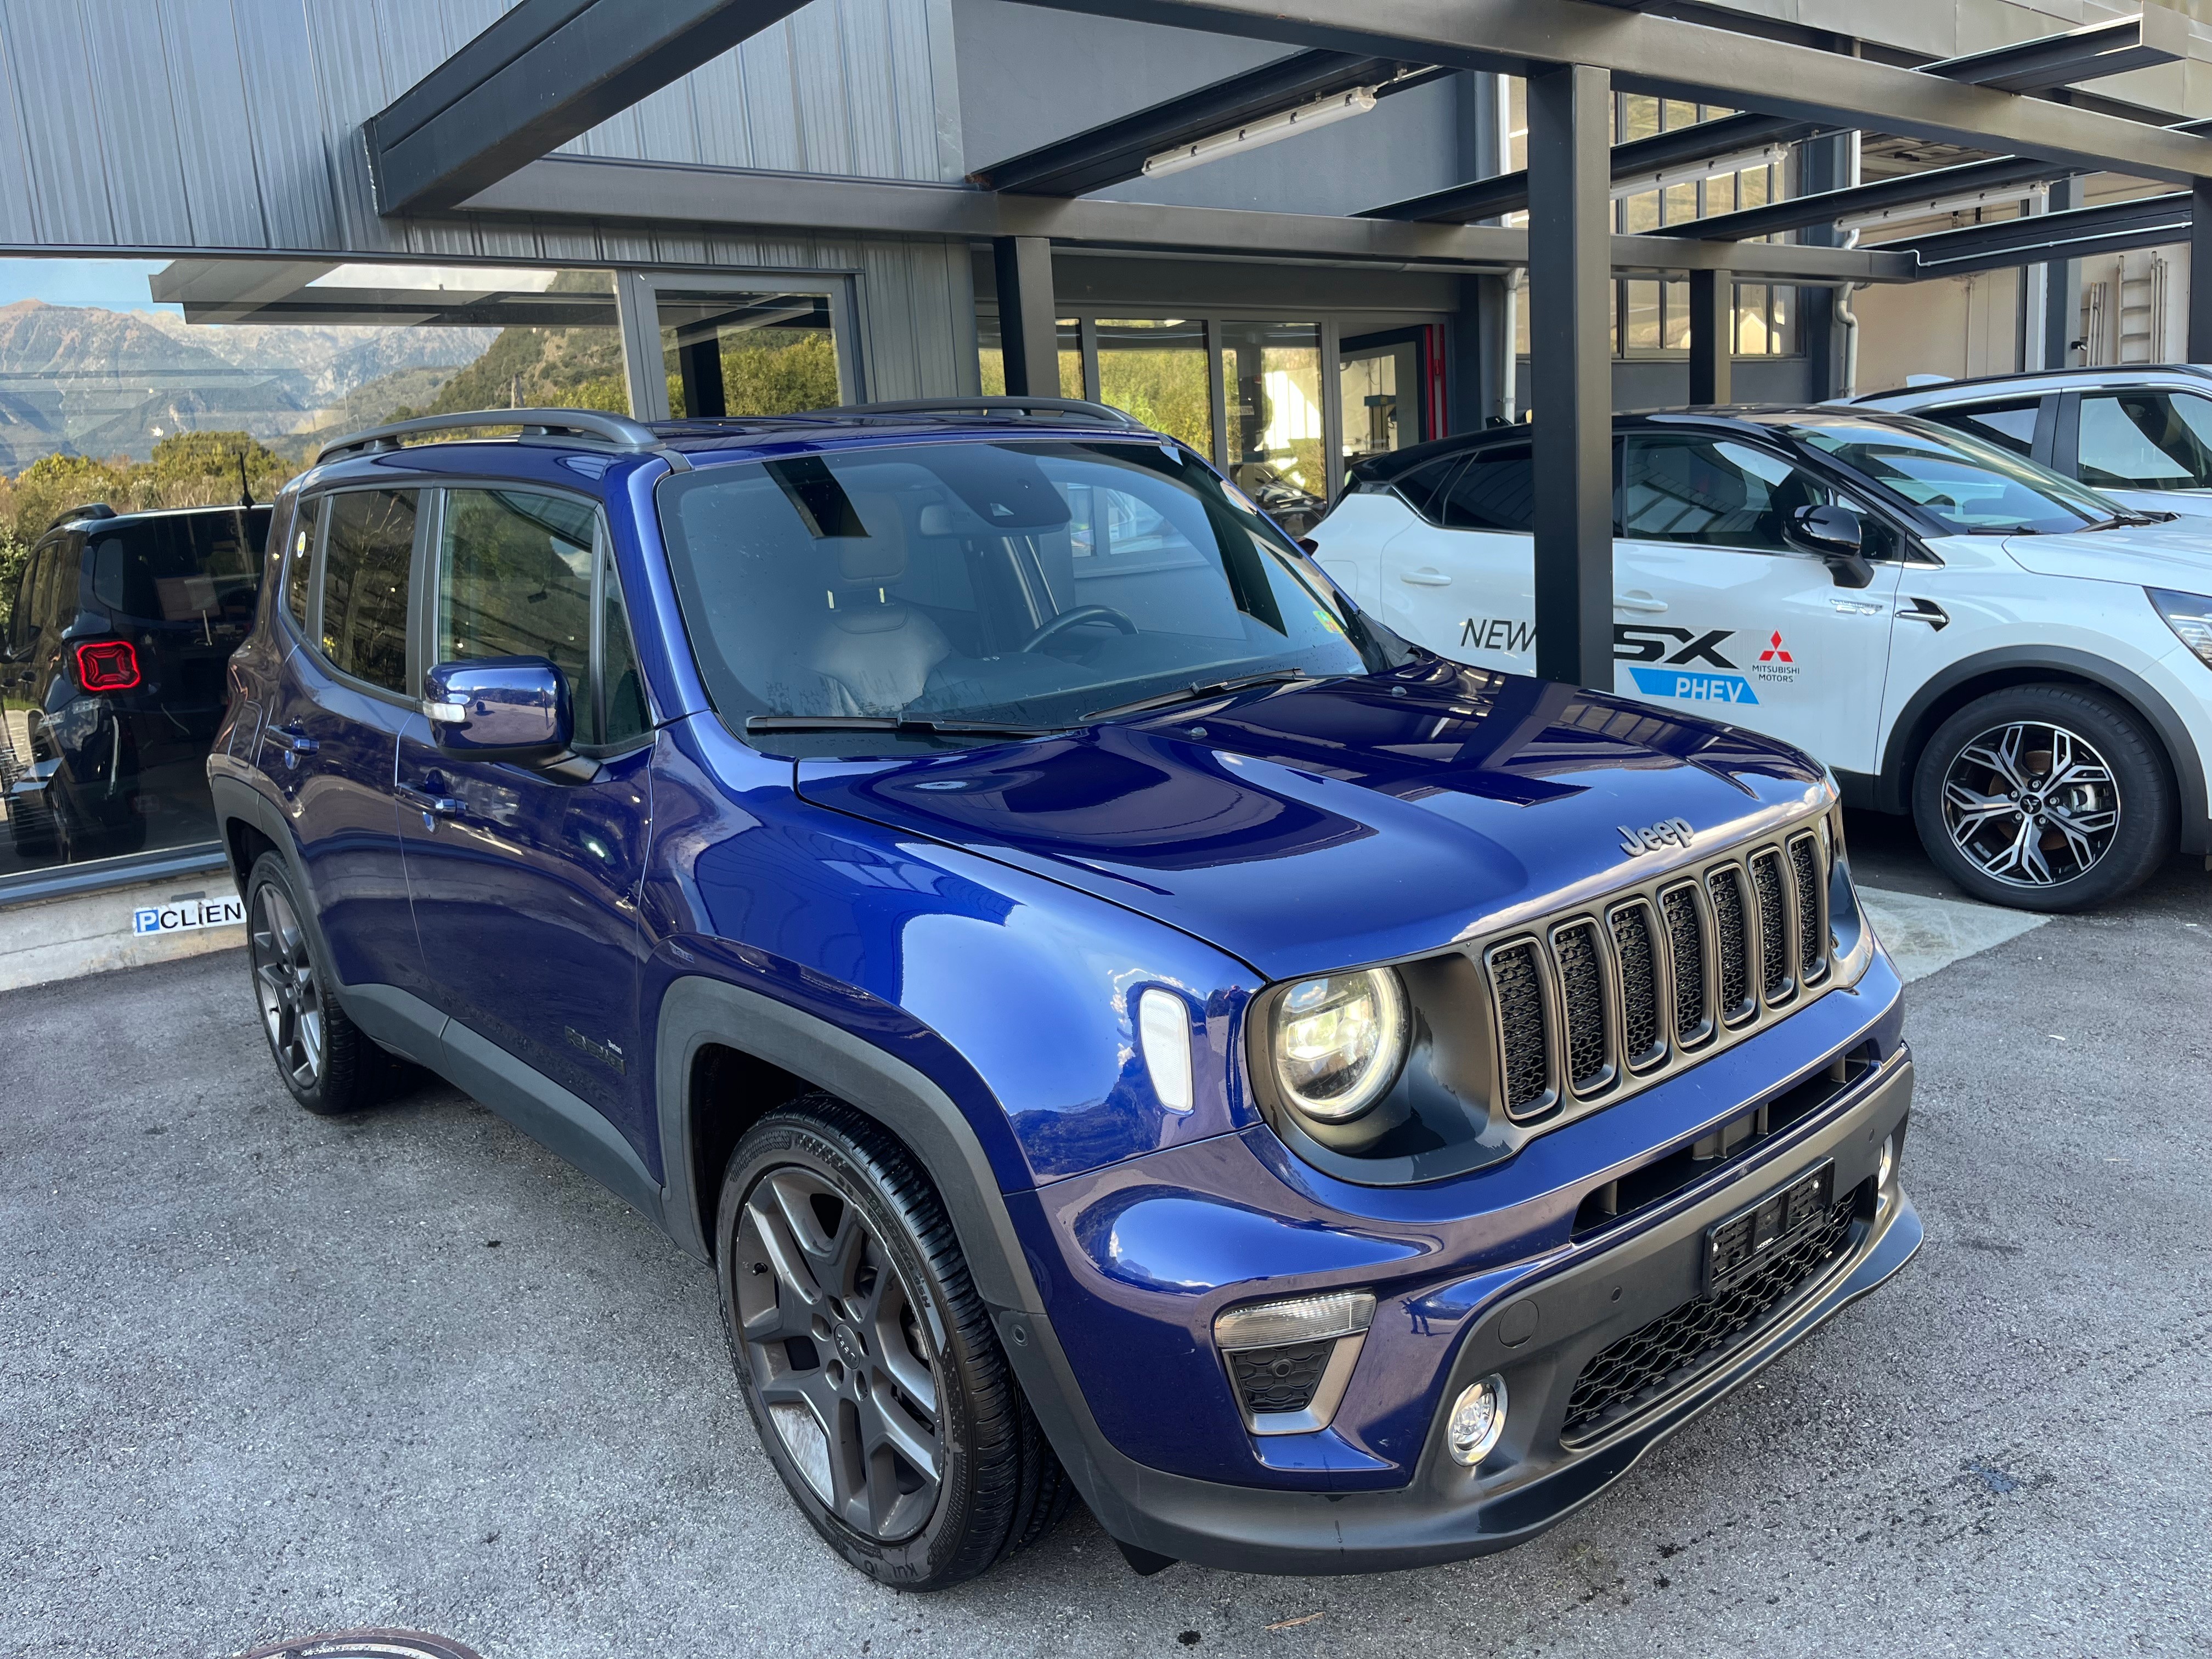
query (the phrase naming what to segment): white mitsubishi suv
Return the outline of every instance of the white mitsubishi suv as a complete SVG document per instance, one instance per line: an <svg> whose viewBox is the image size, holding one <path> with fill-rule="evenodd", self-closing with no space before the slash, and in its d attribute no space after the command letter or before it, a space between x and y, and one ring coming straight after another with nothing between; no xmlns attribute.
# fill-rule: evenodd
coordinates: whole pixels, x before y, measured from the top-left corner
<svg viewBox="0 0 2212 1659"><path fill-rule="evenodd" d="M1822 405L1620 416L1615 424L1614 658L1620 693L1735 722L1798 744L1829 765L1850 803L1912 815L1929 855L1963 890L1994 902L2049 911L2087 908L2132 889L2174 852L2212 854L2206 756L2212 753L2212 522L2130 509L1995 444L1910 416ZM1361 605L1418 644L1474 665L1528 673L1534 666L1531 448L1527 428L1498 428L1362 459L1352 467L1346 495L1309 534L1316 558Z"/></svg>

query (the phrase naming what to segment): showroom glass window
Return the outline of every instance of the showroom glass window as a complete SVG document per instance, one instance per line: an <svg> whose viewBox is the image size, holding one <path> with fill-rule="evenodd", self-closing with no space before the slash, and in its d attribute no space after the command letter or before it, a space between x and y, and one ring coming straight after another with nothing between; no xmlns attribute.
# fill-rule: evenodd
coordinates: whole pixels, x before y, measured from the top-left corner
<svg viewBox="0 0 2212 1659"><path fill-rule="evenodd" d="M273 267L261 261L53 260L35 266L52 281L11 308L0 362L18 397L0 448L0 902L71 880L112 881L155 856L170 870L220 864L204 765L228 696L228 656L247 633L263 572L283 570L279 603L291 623L346 672L391 692L405 684L404 505L387 492L380 507L347 490L321 499L328 525L304 501L282 550L265 547L268 506L332 438L410 416L549 404L629 412L614 280L608 270L368 263ZM730 385L784 384L809 400L835 381L835 349L811 302L724 318L714 326ZM137 683L119 665L98 692L51 672L60 632L82 613L132 647ZM315 618L317 537L331 544L326 617ZM30 648L39 617L68 608L44 652ZM88 513L47 540L49 526L82 508Z"/></svg>

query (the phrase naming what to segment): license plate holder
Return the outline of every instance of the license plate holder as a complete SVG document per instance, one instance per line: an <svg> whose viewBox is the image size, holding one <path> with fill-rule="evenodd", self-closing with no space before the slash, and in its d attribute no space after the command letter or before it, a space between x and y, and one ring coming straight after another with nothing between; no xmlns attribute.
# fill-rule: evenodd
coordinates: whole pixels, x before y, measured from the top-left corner
<svg viewBox="0 0 2212 1659"><path fill-rule="evenodd" d="M1771 1259L1774 1254L1820 1224L1833 1205L1833 1161L1825 1159L1779 1188L1706 1229L1705 1253L1706 1294L1724 1292Z"/></svg>

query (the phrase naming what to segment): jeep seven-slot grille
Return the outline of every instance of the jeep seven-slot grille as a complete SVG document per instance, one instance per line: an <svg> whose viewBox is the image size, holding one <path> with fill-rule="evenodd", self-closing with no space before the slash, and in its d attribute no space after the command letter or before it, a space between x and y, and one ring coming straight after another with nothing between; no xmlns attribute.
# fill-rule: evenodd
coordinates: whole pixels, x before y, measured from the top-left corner
<svg viewBox="0 0 2212 1659"><path fill-rule="evenodd" d="M1748 1013L1753 1005L1741 870L1731 865L1711 871L1705 880L1711 903L1717 949L1721 1019L1732 1023Z"/></svg>
<svg viewBox="0 0 2212 1659"><path fill-rule="evenodd" d="M1562 989L1562 1009L1567 1036L1569 1081L1580 1091L1603 1081L1610 1045L1604 989L1607 971L1595 924L1582 921L1560 928L1553 939Z"/></svg>
<svg viewBox="0 0 2212 1659"><path fill-rule="evenodd" d="M1759 908L1760 950L1759 958L1763 969L1765 994L1772 1000L1786 997L1793 988L1789 941L1790 919L1784 891L1781 854L1774 849L1763 849L1753 855L1749 863Z"/></svg>
<svg viewBox="0 0 2212 1659"><path fill-rule="evenodd" d="M1730 1043L1757 1029L1826 976L1826 854L1817 835L1803 832L1741 848L1651 887L1640 888L1491 946L1483 956L1495 1023L1497 1097L1518 1120L1546 1116L1569 1101L1595 1103L1650 1083L1704 1049Z"/></svg>
<svg viewBox="0 0 2212 1659"><path fill-rule="evenodd" d="M1796 948L1800 976L1808 984L1819 977L1823 963L1820 918L1821 892L1816 844L1812 835L1801 835L1790 841L1789 853L1796 905L1797 928Z"/></svg>
<svg viewBox="0 0 2212 1659"><path fill-rule="evenodd" d="M1641 1065L1664 1050L1661 1024L1660 990L1649 908L1640 901L1617 908L1611 917L1620 969L1624 1047L1630 1065Z"/></svg>
<svg viewBox="0 0 2212 1659"><path fill-rule="evenodd" d="M1677 1042L1694 1040L1704 1026L1706 991L1704 951L1704 926L1693 888L1685 884L1662 895L1662 902L1665 909L1674 993L1674 1036Z"/></svg>
<svg viewBox="0 0 2212 1659"><path fill-rule="evenodd" d="M1504 1100L1509 1111L1521 1111L1547 1093L1548 1040L1543 989L1534 941L1525 941L1497 952L1492 962L1492 986L1498 1018Z"/></svg>

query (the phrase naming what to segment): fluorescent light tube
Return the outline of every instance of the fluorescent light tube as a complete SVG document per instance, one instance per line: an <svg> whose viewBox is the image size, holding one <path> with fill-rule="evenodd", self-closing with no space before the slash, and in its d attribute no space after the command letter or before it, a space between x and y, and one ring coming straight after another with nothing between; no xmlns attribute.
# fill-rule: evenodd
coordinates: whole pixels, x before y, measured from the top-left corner
<svg viewBox="0 0 2212 1659"><path fill-rule="evenodd" d="M1244 125L1149 156L1143 164L1143 175L1153 178L1165 176L1232 154L1245 152L1374 109L1376 101L1376 87L1358 88L1253 121Z"/></svg>

